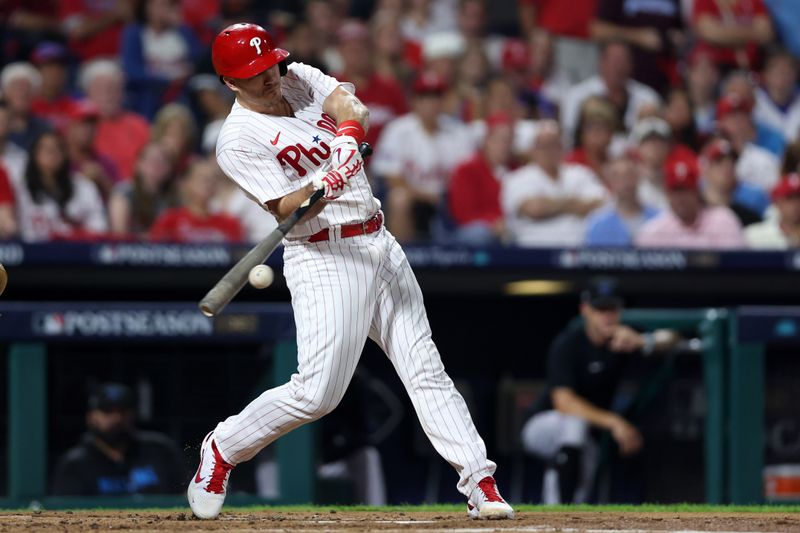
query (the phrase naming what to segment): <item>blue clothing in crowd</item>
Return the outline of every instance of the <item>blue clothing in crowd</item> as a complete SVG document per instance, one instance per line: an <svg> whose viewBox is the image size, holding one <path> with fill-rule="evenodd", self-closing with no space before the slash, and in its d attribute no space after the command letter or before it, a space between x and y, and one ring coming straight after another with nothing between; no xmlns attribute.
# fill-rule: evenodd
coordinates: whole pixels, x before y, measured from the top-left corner
<svg viewBox="0 0 800 533"><path fill-rule="evenodd" d="M797 21L800 20L800 3L796 0L764 0L764 3L768 9L771 15L772 21L775 26L781 42L788 51L797 58L800 58L800 32L797 31Z"/></svg>
<svg viewBox="0 0 800 533"><path fill-rule="evenodd" d="M620 215L615 206L610 206L596 212L588 218L585 245L599 247L625 247L632 246L634 236L631 232L629 224ZM657 215L660 210L650 207L644 207L639 222L644 223Z"/></svg>
<svg viewBox="0 0 800 533"><path fill-rule="evenodd" d="M733 194L733 203L737 203L748 208L763 217L770 204L770 197L760 188L751 184L740 182Z"/></svg>

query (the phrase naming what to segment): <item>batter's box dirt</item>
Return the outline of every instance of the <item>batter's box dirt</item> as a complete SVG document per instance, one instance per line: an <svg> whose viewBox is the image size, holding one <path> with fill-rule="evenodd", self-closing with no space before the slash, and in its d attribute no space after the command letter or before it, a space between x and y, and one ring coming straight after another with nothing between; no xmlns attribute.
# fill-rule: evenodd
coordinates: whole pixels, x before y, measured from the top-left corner
<svg viewBox="0 0 800 533"><path fill-rule="evenodd" d="M800 513L664 513L598 512L520 512L516 520L496 521L474 521L467 518L464 513L418 512L297 512L243 511L223 512L219 519L212 521L197 521L188 510L186 512L166 511L141 512L131 511L50 511L0 514L0 533L41 531L54 532L133 531L139 532L188 531L195 533L209 531L254 532L391 531L406 532L419 530L428 532L439 531L470 533L481 533L485 531L566 532L622 532L629 533L665 531L678 532L800 532Z"/></svg>

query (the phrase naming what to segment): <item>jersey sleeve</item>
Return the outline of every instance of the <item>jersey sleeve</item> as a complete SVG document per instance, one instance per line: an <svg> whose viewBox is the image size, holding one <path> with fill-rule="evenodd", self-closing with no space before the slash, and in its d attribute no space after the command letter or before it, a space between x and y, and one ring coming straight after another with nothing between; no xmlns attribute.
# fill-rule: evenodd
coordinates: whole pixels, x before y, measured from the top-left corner
<svg viewBox="0 0 800 533"><path fill-rule="evenodd" d="M292 183L274 156L266 153L246 148L233 148L220 150L217 155L217 160L223 172L252 197L256 198L260 204L283 197L299 188L298 185Z"/></svg>
<svg viewBox="0 0 800 533"><path fill-rule="evenodd" d="M291 66L293 72L301 79L307 82L311 88L313 94L314 100L322 104L327 97L338 87L342 87L351 94L355 94L355 88L353 84L345 82L341 82L335 78L327 75L318 69L314 67L300 63L296 63Z"/></svg>

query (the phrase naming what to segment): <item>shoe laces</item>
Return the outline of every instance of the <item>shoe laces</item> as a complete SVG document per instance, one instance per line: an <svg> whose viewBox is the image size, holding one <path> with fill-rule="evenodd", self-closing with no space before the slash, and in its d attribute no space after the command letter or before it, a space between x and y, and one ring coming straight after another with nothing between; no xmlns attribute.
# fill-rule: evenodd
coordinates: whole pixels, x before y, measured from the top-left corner
<svg viewBox="0 0 800 533"><path fill-rule="evenodd" d="M497 491L496 483L492 476L488 476L479 481L478 485L480 489L483 493L487 502L499 502L504 503L504 501Z"/></svg>
<svg viewBox="0 0 800 533"><path fill-rule="evenodd" d="M224 461L218 451L215 442L212 441L211 446L213 453L214 466L207 486L205 491L223 495L225 491L225 482L233 466Z"/></svg>

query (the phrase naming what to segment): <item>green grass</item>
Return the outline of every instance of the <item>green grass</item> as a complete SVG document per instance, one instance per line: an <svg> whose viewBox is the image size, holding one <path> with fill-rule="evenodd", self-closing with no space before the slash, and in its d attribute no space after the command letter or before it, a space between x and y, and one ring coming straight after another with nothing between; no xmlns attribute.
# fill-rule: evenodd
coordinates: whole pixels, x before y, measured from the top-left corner
<svg viewBox="0 0 800 533"><path fill-rule="evenodd" d="M800 513L800 505L728 505L683 504L665 505L654 504L634 505L572 505L547 506L528 504L521 504L513 506L519 512L579 512L615 512L619 513L630 512L675 513L765 513L769 512L786 513ZM400 512L409 513L422 512L445 513L458 513L465 512L465 506L457 504L438 504L436 505L397 505L382 507L360 506L313 505L224 507L224 512L268 512L277 513L308 512L324 514L332 514L332 512ZM190 512L188 507L123 509L106 509L140 513L156 512L163 513ZM31 512L21 511L2 510L0 513L17 512ZM89 511L92 509L83 509L78 511Z"/></svg>

